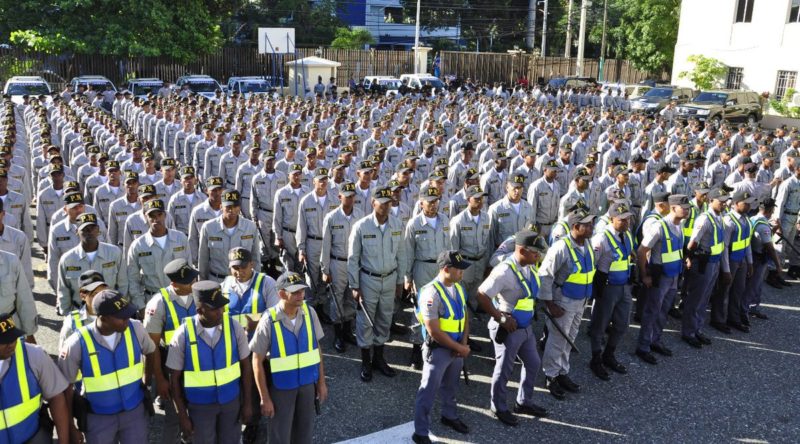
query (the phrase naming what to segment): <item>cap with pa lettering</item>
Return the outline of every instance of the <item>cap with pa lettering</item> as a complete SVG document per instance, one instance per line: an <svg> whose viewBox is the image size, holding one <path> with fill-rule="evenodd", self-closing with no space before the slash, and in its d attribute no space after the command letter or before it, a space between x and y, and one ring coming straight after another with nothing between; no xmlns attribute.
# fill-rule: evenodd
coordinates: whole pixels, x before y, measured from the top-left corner
<svg viewBox="0 0 800 444"><path fill-rule="evenodd" d="M223 193L222 200L222 206L241 206L241 197L240 193L236 190L227 190Z"/></svg>
<svg viewBox="0 0 800 444"><path fill-rule="evenodd" d="M84 200L82 194L78 192L65 193L63 198L66 208L70 209L80 205L84 204Z"/></svg>
<svg viewBox="0 0 800 444"><path fill-rule="evenodd" d="M235 247L230 250L228 255L229 261L229 267L240 266L248 264L252 261L252 253L248 249L241 247Z"/></svg>
<svg viewBox="0 0 800 444"><path fill-rule="evenodd" d="M382 187L375 190L373 197L378 203L382 204L390 202L393 200L393 195L391 189L387 187Z"/></svg>
<svg viewBox="0 0 800 444"><path fill-rule="evenodd" d="M196 279L199 274L199 272L190 265L186 259L180 258L182 259L175 259L169 262L164 268L164 273L168 279L172 282L185 285L190 284Z"/></svg>
<svg viewBox="0 0 800 444"><path fill-rule="evenodd" d="M11 344L24 335L23 331L16 327L12 314L2 314L0 317L0 344Z"/></svg>
<svg viewBox="0 0 800 444"><path fill-rule="evenodd" d="M97 215L92 213L83 213L77 217L78 231L82 231L85 228L92 226L98 226L98 222Z"/></svg>
<svg viewBox="0 0 800 444"><path fill-rule="evenodd" d="M115 290L108 289L100 292L96 295L92 301L92 307L95 313L99 316L111 316L120 319L128 319L134 316L138 310L136 306L122 296L122 294Z"/></svg>
<svg viewBox="0 0 800 444"><path fill-rule="evenodd" d="M288 272L281 275L278 279L276 285L278 290L283 290L289 293L293 293L304 289L308 287L301 275L297 273L293 272Z"/></svg>
<svg viewBox="0 0 800 444"><path fill-rule="evenodd" d="M431 186L427 186L421 189L418 197L422 200L430 202L437 200L441 198L441 194L438 188Z"/></svg>
<svg viewBox="0 0 800 444"><path fill-rule="evenodd" d="M212 308L215 309L221 308L228 304L229 300L223 295L220 284L214 281L206 280L193 283L192 286L192 295L195 302L196 306L203 304Z"/></svg>
<svg viewBox="0 0 800 444"><path fill-rule="evenodd" d="M79 278L79 290L88 292L92 292L98 287L105 284L103 275L99 272L95 270L89 270L82 272Z"/></svg>
<svg viewBox="0 0 800 444"><path fill-rule="evenodd" d="M154 199L149 201L144 204L144 212L146 216L153 212L159 211L164 212L165 208L164 202L160 199Z"/></svg>
<svg viewBox="0 0 800 444"><path fill-rule="evenodd" d="M437 266L441 269L447 267L459 269L464 270L468 268L472 265L469 261L465 260L463 256L454 250L444 250L438 255L437 260Z"/></svg>
<svg viewBox="0 0 800 444"><path fill-rule="evenodd" d="M340 185L339 190L339 194L344 197L353 196L356 194L356 184L352 182L345 182Z"/></svg>

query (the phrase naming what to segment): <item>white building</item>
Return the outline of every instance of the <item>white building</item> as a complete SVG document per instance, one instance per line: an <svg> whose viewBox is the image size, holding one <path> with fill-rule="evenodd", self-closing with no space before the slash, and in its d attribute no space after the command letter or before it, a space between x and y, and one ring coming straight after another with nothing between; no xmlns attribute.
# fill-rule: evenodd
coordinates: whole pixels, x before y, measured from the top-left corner
<svg viewBox="0 0 800 444"><path fill-rule="evenodd" d="M698 54L717 59L729 67L728 75L722 79L720 87L751 90L759 93L768 92L773 97L782 97L788 87L797 89L800 85L797 80L800 69L800 0L683 0L681 6L680 25L673 64L672 81L679 86L693 86L688 78L679 79L679 73L692 70L693 64L686 60L691 55Z"/></svg>

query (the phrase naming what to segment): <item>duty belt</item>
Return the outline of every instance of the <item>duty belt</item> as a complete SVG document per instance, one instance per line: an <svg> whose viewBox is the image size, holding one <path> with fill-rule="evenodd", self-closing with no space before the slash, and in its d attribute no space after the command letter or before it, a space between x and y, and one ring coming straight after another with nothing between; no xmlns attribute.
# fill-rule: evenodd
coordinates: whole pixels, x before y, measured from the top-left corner
<svg viewBox="0 0 800 444"><path fill-rule="evenodd" d="M385 278L392 275L393 274L397 271L397 269L393 269L393 270L389 272L384 274L374 273L367 270L361 267L361 271L366 274L373 277L384 278Z"/></svg>
<svg viewBox="0 0 800 444"><path fill-rule="evenodd" d="M307 235L305 236L309 239L320 241L321 241L324 239L321 237L309 235Z"/></svg>
<svg viewBox="0 0 800 444"><path fill-rule="evenodd" d="M211 271L209 271L209 273L210 275L219 279L223 279L227 278L227 275L221 275Z"/></svg>
<svg viewBox="0 0 800 444"><path fill-rule="evenodd" d="M793 211L795 212L789 211L788 210L784 212L787 214L792 215L798 215L798 211Z"/></svg>
<svg viewBox="0 0 800 444"><path fill-rule="evenodd" d="M466 259L472 261L478 261L482 259L482 257L476 257L462 256Z"/></svg>
<svg viewBox="0 0 800 444"><path fill-rule="evenodd" d="M347 262L347 258L343 258L338 256L332 255L330 255L331 258L338 261Z"/></svg>
<svg viewBox="0 0 800 444"><path fill-rule="evenodd" d="M270 213L274 211L270 208L265 208L261 206L259 206L259 208L261 211L270 212Z"/></svg>
<svg viewBox="0 0 800 444"><path fill-rule="evenodd" d="M417 260L420 262L432 264L436 264L437 262L437 260Z"/></svg>
<svg viewBox="0 0 800 444"><path fill-rule="evenodd" d="M288 227L283 226L282 229L291 233L296 233L296 230L288 228Z"/></svg>

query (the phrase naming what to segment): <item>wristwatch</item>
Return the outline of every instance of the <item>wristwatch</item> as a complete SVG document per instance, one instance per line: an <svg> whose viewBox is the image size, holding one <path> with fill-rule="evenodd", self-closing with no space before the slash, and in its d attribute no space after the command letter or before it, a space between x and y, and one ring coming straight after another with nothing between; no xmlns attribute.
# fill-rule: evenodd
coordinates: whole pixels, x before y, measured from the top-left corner
<svg viewBox="0 0 800 444"><path fill-rule="evenodd" d="M505 314L501 314L501 315L499 319L499 324L504 324L506 323L507 319Z"/></svg>

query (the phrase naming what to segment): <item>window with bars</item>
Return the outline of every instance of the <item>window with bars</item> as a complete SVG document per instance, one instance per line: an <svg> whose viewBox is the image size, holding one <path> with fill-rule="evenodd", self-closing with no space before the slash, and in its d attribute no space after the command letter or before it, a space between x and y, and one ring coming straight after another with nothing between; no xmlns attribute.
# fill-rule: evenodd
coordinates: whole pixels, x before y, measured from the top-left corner
<svg viewBox="0 0 800 444"><path fill-rule="evenodd" d="M729 67L726 82L726 89L740 89L743 75L743 68L739 67Z"/></svg>
<svg viewBox="0 0 800 444"><path fill-rule="evenodd" d="M752 20L753 8L754 0L737 0L736 20L734 21L737 23L743 23L741 22L750 23Z"/></svg>
<svg viewBox="0 0 800 444"><path fill-rule="evenodd" d="M775 94L776 100L781 100L789 88L795 88L795 84L797 75L797 71L778 71L776 82Z"/></svg>
<svg viewBox="0 0 800 444"><path fill-rule="evenodd" d="M788 23L800 23L800 0L792 0L791 4L790 13L788 19Z"/></svg>

